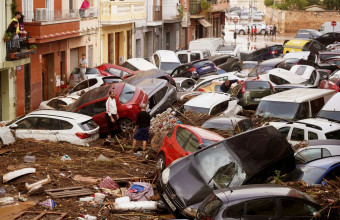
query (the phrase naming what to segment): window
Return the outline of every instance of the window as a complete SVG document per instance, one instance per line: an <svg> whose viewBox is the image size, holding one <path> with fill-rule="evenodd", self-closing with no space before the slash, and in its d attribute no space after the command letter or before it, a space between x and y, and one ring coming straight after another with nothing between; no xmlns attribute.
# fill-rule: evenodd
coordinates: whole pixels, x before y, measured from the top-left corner
<svg viewBox="0 0 340 220"><path fill-rule="evenodd" d="M124 87L119 97L119 101L123 104L124 104L130 101L133 97L135 93L136 87L125 83Z"/></svg>
<svg viewBox="0 0 340 220"><path fill-rule="evenodd" d="M293 128L293 130L291 136L291 140L294 141L300 141L304 140L304 130L302 129L297 128Z"/></svg>
<svg viewBox="0 0 340 220"><path fill-rule="evenodd" d="M325 104L324 99L322 96L321 98L320 98L310 101L311 105L312 117L315 117L319 112L324 105Z"/></svg>
<svg viewBox="0 0 340 220"><path fill-rule="evenodd" d="M181 63L188 63L188 55L186 54L178 54L178 57Z"/></svg>
<svg viewBox="0 0 340 220"><path fill-rule="evenodd" d="M209 51L203 51L203 58L210 57L211 56Z"/></svg>
<svg viewBox="0 0 340 220"><path fill-rule="evenodd" d="M251 202L246 202L246 210L245 215L258 216L276 216L276 209L275 200L273 199L258 199L260 200L249 201Z"/></svg>
<svg viewBox="0 0 340 220"><path fill-rule="evenodd" d="M242 203L240 204L239 204L232 206L223 213L223 216L224 218L229 217L240 218L244 213L244 207L245 209L244 205L246 204Z"/></svg>
<svg viewBox="0 0 340 220"><path fill-rule="evenodd" d="M308 81L308 83L314 85L315 81L316 81L317 75L316 71L314 70L311 75Z"/></svg>
<svg viewBox="0 0 340 220"><path fill-rule="evenodd" d="M84 123L79 124L81 128L85 131L89 131L94 129L98 127L98 126L91 118L91 120L83 122Z"/></svg>
<svg viewBox="0 0 340 220"><path fill-rule="evenodd" d="M222 112L227 109L228 105L229 102L227 101L225 101L213 107L210 113L210 115L215 115Z"/></svg>
<svg viewBox="0 0 340 220"><path fill-rule="evenodd" d="M106 71L109 73L119 77L123 76L122 75L122 73L121 75L122 71L118 69L114 68L108 68Z"/></svg>
<svg viewBox="0 0 340 220"><path fill-rule="evenodd" d="M298 157L301 158L302 158L302 160L307 162L308 161L314 160L317 159L322 158L321 152L322 152L320 148L310 148L312 149L307 149L302 151L297 154Z"/></svg>
<svg viewBox="0 0 340 220"><path fill-rule="evenodd" d="M83 108L79 109L77 113L88 115L90 115L90 105L86 105L88 106L84 106Z"/></svg>
<svg viewBox="0 0 340 220"><path fill-rule="evenodd" d="M191 63L193 61L195 61L200 59L200 54L198 53L191 53L190 56Z"/></svg>
<svg viewBox="0 0 340 220"><path fill-rule="evenodd" d="M290 127L283 127L277 130L279 131L279 132L284 135L284 136L286 139L290 130Z"/></svg>
<svg viewBox="0 0 340 220"><path fill-rule="evenodd" d="M66 121L62 120L60 120L60 124L61 130L66 130L74 128L72 127L74 126L70 123Z"/></svg>
<svg viewBox="0 0 340 220"><path fill-rule="evenodd" d="M313 216L313 213L318 211L318 208L314 207L309 204L305 203L304 201L289 199L282 199L281 202L282 214L285 216Z"/></svg>
<svg viewBox="0 0 340 220"><path fill-rule="evenodd" d="M298 75L303 75L307 67L305 66L300 66L296 69L295 74Z"/></svg>
<svg viewBox="0 0 340 220"><path fill-rule="evenodd" d="M317 140L318 139L318 135L316 133L309 131L308 132L308 140Z"/></svg>
<svg viewBox="0 0 340 220"><path fill-rule="evenodd" d="M185 149L185 146L188 138L189 138L191 134L192 133L187 130L183 128L179 127L178 127L176 131L176 139L179 145L184 149Z"/></svg>
<svg viewBox="0 0 340 220"><path fill-rule="evenodd" d="M188 139L188 143L186 145L184 150L187 152L194 152L196 151L199 144L197 137L195 135L191 134L190 138Z"/></svg>
<svg viewBox="0 0 340 220"><path fill-rule="evenodd" d="M340 130L338 130L336 131L330 132L325 134L327 139L333 139L340 140Z"/></svg>
<svg viewBox="0 0 340 220"><path fill-rule="evenodd" d="M223 204L223 203L217 196L213 194L205 204L199 209L199 213L198 215L200 216L199 219L214 219L220 208Z"/></svg>
<svg viewBox="0 0 340 220"><path fill-rule="evenodd" d="M95 103L91 105L92 109L92 115L94 115L105 112L106 110L106 101L108 100L102 100L104 101L100 101Z"/></svg>
<svg viewBox="0 0 340 220"><path fill-rule="evenodd" d="M154 95L156 103L156 104L165 97L165 96L167 92L168 88L166 86L162 88Z"/></svg>
<svg viewBox="0 0 340 220"><path fill-rule="evenodd" d="M96 84L97 83L97 79L93 78L93 79L86 80L77 85L77 86L73 88L72 92L76 92L90 87Z"/></svg>
<svg viewBox="0 0 340 220"><path fill-rule="evenodd" d="M51 118L47 118L41 117L42 118L38 118L37 125L37 129L42 130L60 130L59 121L59 120Z"/></svg>
<svg viewBox="0 0 340 220"><path fill-rule="evenodd" d="M335 167L331 168L331 169L328 173L324 178L324 179L329 180L331 180L336 181L338 176L339 179L340 173L340 165L336 165Z"/></svg>
<svg viewBox="0 0 340 220"><path fill-rule="evenodd" d="M17 129L37 129L36 124L36 123L38 119L37 117L30 117L26 118L17 123L18 126Z"/></svg>
<svg viewBox="0 0 340 220"><path fill-rule="evenodd" d="M322 151L322 157L326 157L333 156L331 154L328 150L323 148Z"/></svg>
<svg viewBox="0 0 340 220"><path fill-rule="evenodd" d="M215 63L216 66L220 65L222 63L221 60L222 59L216 59L212 62Z"/></svg>
<svg viewBox="0 0 340 220"><path fill-rule="evenodd" d="M309 113L309 103L307 102L303 102L305 103L301 103L299 106L299 108L295 118L298 119L303 119L308 118L310 114Z"/></svg>

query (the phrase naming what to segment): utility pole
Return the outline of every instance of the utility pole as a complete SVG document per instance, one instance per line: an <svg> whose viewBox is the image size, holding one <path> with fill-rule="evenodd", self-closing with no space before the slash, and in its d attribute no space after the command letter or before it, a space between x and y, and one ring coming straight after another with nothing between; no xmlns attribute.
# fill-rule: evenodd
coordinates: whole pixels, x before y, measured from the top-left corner
<svg viewBox="0 0 340 220"><path fill-rule="evenodd" d="M273 25L273 19L275 7L275 0L273 0L273 7L272 12L271 25Z"/></svg>

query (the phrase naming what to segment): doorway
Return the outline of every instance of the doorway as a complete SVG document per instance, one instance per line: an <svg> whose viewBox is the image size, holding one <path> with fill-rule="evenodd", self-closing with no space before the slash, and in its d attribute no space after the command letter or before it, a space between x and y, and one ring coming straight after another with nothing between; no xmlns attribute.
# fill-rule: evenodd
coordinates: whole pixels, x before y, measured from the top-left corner
<svg viewBox="0 0 340 220"><path fill-rule="evenodd" d="M113 34L108 34L108 61L110 64L114 64L114 47L113 42L114 42L113 38Z"/></svg>
<svg viewBox="0 0 340 220"><path fill-rule="evenodd" d="M24 81L25 93L25 111L24 109L25 114L28 114L31 110L31 79L30 68L30 64L25 64L24 67L24 75L25 83Z"/></svg>
<svg viewBox="0 0 340 220"><path fill-rule="evenodd" d="M50 99L54 97L54 55L52 52L51 54L47 54L42 56L42 100L44 101Z"/></svg>
<svg viewBox="0 0 340 220"><path fill-rule="evenodd" d="M120 53L119 46L119 42L120 38L119 37L119 33L115 33L115 63L113 64L119 65L119 51Z"/></svg>
<svg viewBox="0 0 340 220"><path fill-rule="evenodd" d="M61 51L60 54L60 66L61 74L60 72L61 78L60 80L64 83L62 84L66 85L67 81L66 70L66 55L65 51ZM73 70L72 68L71 70Z"/></svg>
<svg viewBox="0 0 340 220"><path fill-rule="evenodd" d="M136 57L138 58L142 58L141 53L141 39L136 39Z"/></svg>
<svg viewBox="0 0 340 220"><path fill-rule="evenodd" d="M127 31L127 47L128 55L128 59L132 58L132 42L131 31Z"/></svg>

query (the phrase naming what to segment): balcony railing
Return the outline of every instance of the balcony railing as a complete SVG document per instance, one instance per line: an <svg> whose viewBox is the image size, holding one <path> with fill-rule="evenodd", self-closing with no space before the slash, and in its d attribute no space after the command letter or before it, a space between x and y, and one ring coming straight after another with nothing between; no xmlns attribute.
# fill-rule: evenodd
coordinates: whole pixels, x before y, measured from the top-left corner
<svg viewBox="0 0 340 220"><path fill-rule="evenodd" d="M147 7L148 9L148 15L147 20L150 21L161 21L162 19L162 6L151 6Z"/></svg>
<svg viewBox="0 0 340 220"><path fill-rule="evenodd" d="M25 22L56 22L72 20L80 19L81 18L98 17L98 12L97 8L93 7L89 8L83 12L77 9L62 10L58 10L50 11L46 8L36 8L35 12L31 11L24 11L23 13L25 16Z"/></svg>
<svg viewBox="0 0 340 220"><path fill-rule="evenodd" d="M192 15L199 15L202 11L201 2L197 0L192 0L194 1L190 1L189 8L191 16Z"/></svg>
<svg viewBox="0 0 340 220"><path fill-rule="evenodd" d="M6 60L9 61L17 60L21 59L28 58L30 54L32 54L36 53L37 49L37 46L30 44L35 42L35 39L33 38L29 38L25 36L26 37L20 38L17 41L18 47L14 48L13 46L16 44L11 40L13 39L4 38L4 40L6 43Z"/></svg>

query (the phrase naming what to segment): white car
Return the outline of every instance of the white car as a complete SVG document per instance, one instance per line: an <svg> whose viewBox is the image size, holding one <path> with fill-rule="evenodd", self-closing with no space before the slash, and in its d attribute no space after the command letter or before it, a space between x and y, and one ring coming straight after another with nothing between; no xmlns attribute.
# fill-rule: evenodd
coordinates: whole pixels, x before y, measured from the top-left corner
<svg viewBox="0 0 340 220"><path fill-rule="evenodd" d="M294 122L270 122L269 124L273 126L279 130L287 139L287 141L293 145L297 144L304 140L310 140L331 139L335 139L340 140L340 123L336 123L332 121L326 119L316 118L308 118L310 119L305 119Z"/></svg>
<svg viewBox="0 0 340 220"><path fill-rule="evenodd" d="M75 68L70 75L69 82L69 83L71 86L75 86L78 82L79 84L80 70L79 68ZM96 68L86 68L86 70L85 75L86 79L92 79L90 78L100 77L101 75L98 69Z"/></svg>
<svg viewBox="0 0 340 220"><path fill-rule="evenodd" d="M132 58L130 59L129 59L121 65L121 66L129 69L133 71L139 71L137 70L145 71L153 69L159 69L156 66L143 58Z"/></svg>
<svg viewBox="0 0 340 220"><path fill-rule="evenodd" d="M251 19L254 21L259 21L263 19L263 16L261 14L257 13L251 15Z"/></svg>
<svg viewBox="0 0 340 220"><path fill-rule="evenodd" d="M335 156L340 156L340 140L335 140L329 139L327 140L314 140L308 141L308 145L309 146L298 149L296 153L295 154L296 161L303 164L308 162L314 160L326 157Z"/></svg>
<svg viewBox="0 0 340 220"><path fill-rule="evenodd" d="M197 80L195 85L192 87L191 91L198 91L199 89L199 88L207 86L213 81L224 81L228 79L231 80L241 79L235 75L238 72L229 72L227 73L216 75L214 75L202 77Z"/></svg>
<svg viewBox="0 0 340 220"><path fill-rule="evenodd" d="M255 27L255 25L257 30L256 34L259 34L264 35L265 31L265 29L266 25L262 23L260 23L252 22L247 25L241 26L237 26L236 28L236 32L239 34L243 34L243 35L247 34L248 28L249 27L251 31L251 27Z"/></svg>
<svg viewBox="0 0 340 220"><path fill-rule="evenodd" d="M88 146L91 141L98 139L99 135L99 126L93 121L91 117L81 114L62 111L50 110L41 110L39 111L35 111L17 120L9 125L0 128L0 145L6 145L14 143L16 138L23 139L45 140L53 142L58 142L63 141L78 145Z"/></svg>
<svg viewBox="0 0 340 220"><path fill-rule="evenodd" d="M59 96L46 101L41 102L39 108L37 109L42 110L65 110L67 106L71 104L79 98L79 96Z"/></svg>
<svg viewBox="0 0 340 220"><path fill-rule="evenodd" d="M191 62L202 59L212 56L211 55L209 50L183 50L181 51L177 51L176 54L182 65L183 64Z"/></svg>
<svg viewBox="0 0 340 220"><path fill-rule="evenodd" d="M79 83L70 90L66 95L71 96L81 96L83 92L84 93L92 89L99 87L103 85L115 83L123 81L118 77L114 76L108 76L106 77L97 77L85 80Z"/></svg>
<svg viewBox="0 0 340 220"><path fill-rule="evenodd" d="M337 93L333 96L332 96L322 108L318 114L317 117L324 118L331 120L336 121L340 123L340 93Z"/></svg>
<svg viewBox="0 0 340 220"><path fill-rule="evenodd" d="M165 72L169 74L175 69L182 64L174 51L166 50L157 50L150 58L150 62L153 64L158 68L165 71Z"/></svg>
<svg viewBox="0 0 340 220"><path fill-rule="evenodd" d="M193 78L179 77L175 77L173 78L176 84L177 89L185 91L192 89L192 87L196 84L196 80L192 79Z"/></svg>
<svg viewBox="0 0 340 220"><path fill-rule="evenodd" d="M184 109L186 110L190 110L211 115L218 115L222 113L223 114L228 111L229 103L232 100L229 94L217 93L204 93L202 94L197 96L191 99L184 104ZM235 114L242 112L242 107L238 105L236 107Z"/></svg>
<svg viewBox="0 0 340 220"><path fill-rule="evenodd" d="M241 47L239 44L226 44L224 45L220 45L216 50L215 55L231 55L236 57L240 57L240 53Z"/></svg>

